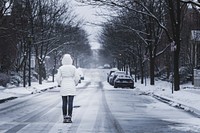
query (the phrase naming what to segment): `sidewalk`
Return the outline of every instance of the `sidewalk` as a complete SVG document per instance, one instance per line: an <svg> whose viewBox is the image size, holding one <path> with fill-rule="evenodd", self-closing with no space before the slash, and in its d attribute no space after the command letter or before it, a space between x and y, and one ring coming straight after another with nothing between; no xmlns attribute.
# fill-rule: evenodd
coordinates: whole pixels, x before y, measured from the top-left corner
<svg viewBox="0 0 200 133"><path fill-rule="evenodd" d="M43 81L43 83L41 85L37 82L33 82L31 83L31 87L9 87L7 88L0 86L0 104L9 100L12 100L22 96L31 95L31 94L40 93L49 89L53 89L53 88L57 87L57 82ZM86 80L83 81L85 82L81 82L78 86L78 87L82 87L86 85L88 81Z"/></svg>
<svg viewBox="0 0 200 133"><path fill-rule="evenodd" d="M0 103L6 102L6 101L14 99L19 97L28 95L43 92L41 91L45 91L49 89L52 89L58 85L54 82L50 82L46 81L47 82L43 82L41 85L36 82L32 82L31 87L9 87L7 88L0 86Z"/></svg>
<svg viewBox="0 0 200 133"><path fill-rule="evenodd" d="M140 84L139 80L136 84L135 82L136 89L138 89L145 95L149 95L157 99L170 105L184 110L189 112L198 117L200 117L200 89L195 89L191 83L180 85L180 90L178 91L173 91L173 94L172 91L172 84L168 82L162 81L156 81L154 86L149 85L149 81L147 81L147 85L145 87L145 84Z"/></svg>

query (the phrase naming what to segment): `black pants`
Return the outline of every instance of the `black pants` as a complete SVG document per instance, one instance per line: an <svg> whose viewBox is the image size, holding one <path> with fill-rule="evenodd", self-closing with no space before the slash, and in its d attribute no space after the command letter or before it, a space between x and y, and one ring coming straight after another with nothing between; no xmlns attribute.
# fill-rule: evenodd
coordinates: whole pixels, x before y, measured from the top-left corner
<svg viewBox="0 0 200 133"><path fill-rule="evenodd" d="M62 108L63 114L64 116L68 115L72 117L73 106L73 102L74 96L62 96L62 104L63 102Z"/></svg>

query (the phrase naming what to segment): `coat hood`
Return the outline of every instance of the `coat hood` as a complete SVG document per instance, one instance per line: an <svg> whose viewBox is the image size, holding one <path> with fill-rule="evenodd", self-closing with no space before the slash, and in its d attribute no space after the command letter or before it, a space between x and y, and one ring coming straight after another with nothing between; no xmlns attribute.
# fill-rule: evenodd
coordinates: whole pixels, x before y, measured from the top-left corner
<svg viewBox="0 0 200 133"><path fill-rule="evenodd" d="M62 65L72 65L73 62L71 56L69 54L65 54L62 59Z"/></svg>

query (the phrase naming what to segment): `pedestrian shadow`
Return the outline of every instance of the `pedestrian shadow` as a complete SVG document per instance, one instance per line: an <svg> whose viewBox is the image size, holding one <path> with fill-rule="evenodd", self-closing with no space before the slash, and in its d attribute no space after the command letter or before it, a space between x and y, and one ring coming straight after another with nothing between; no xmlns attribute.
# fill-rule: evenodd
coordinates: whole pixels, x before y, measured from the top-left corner
<svg viewBox="0 0 200 133"><path fill-rule="evenodd" d="M80 108L80 105L76 105L74 106L72 107L74 108Z"/></svg>

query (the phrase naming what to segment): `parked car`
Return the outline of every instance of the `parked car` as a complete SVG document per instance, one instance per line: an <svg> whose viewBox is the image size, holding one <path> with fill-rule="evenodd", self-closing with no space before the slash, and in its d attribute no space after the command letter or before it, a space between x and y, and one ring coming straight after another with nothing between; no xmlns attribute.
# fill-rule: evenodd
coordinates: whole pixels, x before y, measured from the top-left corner
<svg viewBox="0 0 200 133"><path fill-rule="evenodd" d="M84 80L84 76L83 72L81 68L77 68L77 70L79 74L80 78L79 83L81 83L81 80Z"/></svg>
<svg viewBox="0 0 200 133"><path fill-rule="evenodd" d="M112 73L109 79L109 83L112 85L114 85L114 81L118 75L126 75L126 72L124 71L114 71L116 72Z"/></svg>
<svg viewBox="0 0 200 133"><path fill-rule="evenodd" d="M104 64L103 68L104 66L104 69L110 69L112 67L108 64Z"/></svg>
<svg viewBox="0 0 200 133"><path fill-rule="evenodd" d="M179 68L179 72L180 82L181 84L186 83L189 81L192 81L193 80L192 69L189 67L183 66Z"/></svg>
<svg viewBox="0 0 200 133"><path fill-rule="evenodd" d="M133 78L129 75L118 75L114 81L114 88L121 87L125 87L134 88L134 82Z"/></svg>
<svg viewBox="0 0 200 133"><path fill-rule="evenodd" d="M112 73L111 74L108 79L108 82L111 86L112 84L112 83L114 76L114 72Z"/></svg>
<svg viewBox="0 0 200 133"><path fill-rule="evenodd" d="M116 68L112 68L109 72L108 74L107 72L107 82L109 82L109 78L113 75L110 75L116 71L120 71Z"/></svg>

